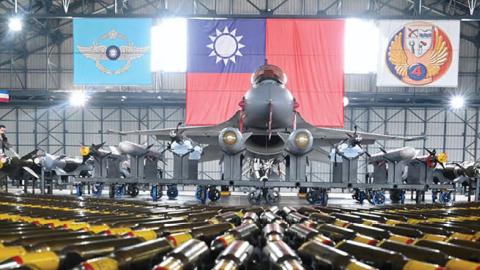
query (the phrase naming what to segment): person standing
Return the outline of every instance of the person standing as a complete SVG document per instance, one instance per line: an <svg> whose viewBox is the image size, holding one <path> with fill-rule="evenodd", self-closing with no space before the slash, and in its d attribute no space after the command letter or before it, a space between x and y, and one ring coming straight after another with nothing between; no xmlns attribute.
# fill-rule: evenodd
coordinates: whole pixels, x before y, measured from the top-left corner
<svg viewBox="0 0 480 270"><path fill-rule="evenodd" d="M0 124L0 144L1 142L0 152L1 154L5 154L5 150L6 150L10 149L11 145L8 143L8 139L6 136L6 129L5 125Z"/></svg>

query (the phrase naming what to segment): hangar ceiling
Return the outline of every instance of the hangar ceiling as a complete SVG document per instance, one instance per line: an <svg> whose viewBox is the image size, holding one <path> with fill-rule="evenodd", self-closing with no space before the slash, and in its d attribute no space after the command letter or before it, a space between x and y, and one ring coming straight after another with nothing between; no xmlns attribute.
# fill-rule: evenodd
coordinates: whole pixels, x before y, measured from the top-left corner
<svg viewBox="0 0 480 270"><path fill-rule="evenodd" d="M438 19L462 19L461 35L464 54L460 56L461 65L469 68L461 69L459 76L464 79L460 86L464 92L478 93L478 81L480 37L480 9L475 0L293 0L185 0L181 1L165 0L104 0L100 1L86 0L0 0L0 13L2 17L0 25L0 88L11 90L13 104L47 105L65 101L66 92L76 88L72 85L72 34L71 23L73 17L138 17L161 18L165 16L206 17L295 17L340 18L359 17L373 19L395 18ZM431 88L426 91L413 88L396 88L395 90L375 87L373 74L367 75L346 75L346 90L352 106L442 106L445 101L444 94L453 89L444 88ZM147 89L138 87L88 87L95 92L94 102L100 105L117 104L122 99L133 105L148 102L158 104L184 105L184 74L154 73L154 86ZM7 20L15 12L15 5L19 14L24 16L25 28L21 35L13 35L8 31ZM469 106L480 106L478 95L471 95ZM364 83L359 87L359 80ZM162 97L155 99L150 96Z"/></svg>

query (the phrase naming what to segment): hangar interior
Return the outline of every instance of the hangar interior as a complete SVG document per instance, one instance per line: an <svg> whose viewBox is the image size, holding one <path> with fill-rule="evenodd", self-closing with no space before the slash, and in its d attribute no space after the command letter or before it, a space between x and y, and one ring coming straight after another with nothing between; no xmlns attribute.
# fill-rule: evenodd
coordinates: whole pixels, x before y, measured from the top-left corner
<svg viewBox="0 0 480 270"><path fill-rule="evenodd" d="M104 270L150 269L155 270L319 269L394 270L480 270L480 199L479 126L480 4L475 0L0 0L0 269L54 270L61 269ZM235 114L213 124L185 127L182 123L201 113L220 114L232 105ZM246 34L265 30L252 41L263 40L256 52ZM241 92L241 99L227 100L214 103L227 92ZM212 95L201 96L191 111L193 88ZM130 82L139 82L146 72L148 84L113 81L129 73ZM147 48L130 41L143 34L149 37ZM325 88L311 96L307 86L312 81ZM322 114L302 115L301 97L308 108ZM293 40L294 50L311 50L298 54L282 51ZM215 66L193 71L186 67L206 65L205 57ZM255 65L238 72L247 59L256 59ZM208 31L205 44L192 38ZM291 29L277 34L274 43L270 29ZM299 70L291 70L288 62L277 63L284 56ZM244 82L249 77L248 89L233 89ZM290 32L314 29L299 37ZM89 46L77 42L89 36ZM390 23L389 36L381 35ZM148 29L135 26L147 21ZM334 121L322 126L317 120ZM187 34L187 26L197 30Z"/></svg>

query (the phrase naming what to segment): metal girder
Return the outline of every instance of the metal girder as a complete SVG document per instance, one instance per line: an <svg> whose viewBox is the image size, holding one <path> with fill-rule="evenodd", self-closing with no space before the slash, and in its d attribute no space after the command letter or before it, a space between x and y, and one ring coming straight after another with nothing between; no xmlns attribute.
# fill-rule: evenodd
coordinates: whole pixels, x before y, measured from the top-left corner
<svg viewBox="0 0 480 270"><path fill-rule="evenodd" d="M421 107L444 108L449 107L449 96L442 94L437 95L427 94L420 94L383 92L347 92L346 95L349 99L349 107L381 107L385 106L398 107ZM160 92L99 92L97 91L89 93L89 104L95 105L111 105L128 107L146 105L173 105L185 107L185 92L181 91L165 90ZM38 89L34 90L16 90L10 92L11 102L0 106L23 105L55 105L67 102L71 92L64 90L53 90L49 91ZM480 107L480 96L467 97L467 106L472 107Z"/></svg>

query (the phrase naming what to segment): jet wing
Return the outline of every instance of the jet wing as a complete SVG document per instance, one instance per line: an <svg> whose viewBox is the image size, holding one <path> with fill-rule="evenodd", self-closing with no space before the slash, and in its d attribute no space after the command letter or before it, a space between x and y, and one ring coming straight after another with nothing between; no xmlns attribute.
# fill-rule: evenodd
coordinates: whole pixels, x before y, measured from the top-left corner
<svg viewBox="0 0 480 270"><path fill-rule="evenodd" d="M314 145L313 150L309 153L307 155L309 160L324 163L330 163L329 154L329 152L319 147Z"/></svg>
<svg viewBox="0 0 480 270"><path fill-rule="evenodd" d="M215 143L218 139L218 135L220 131L224 128L229 127L234 127L238 126L240 114L238 111L233 117L226 121L217 125L207 126L198 126L180 127L179 130L185 137L189 138L198 143L205 144L210 144ZM157 140L161 140L168 141L171 139L170 134L171 132L177 130L174 126L173 128L146 130L122 131L108 130L108 134L109 133L124 135L150 135L155 136Z"/></svg>
<svg viewBox="0 0 480 270"><path fill-rule="evenodd" d="M203 151L202 156L200 161L203 162L218 160L222 159L223 153L219 145L217 144L211 144L203 148Z"/></svg>
<svg viewBox="0 0 480 270"><path fill-rule="evenodd" d="M342 129L330 128L326 128L316 127L312 125L307 122L297 114L297 128L304 128L309 130L312 134L315 140L315 144L320 146L327 145L331 146L332 145L339 142L348 137L347 133L353 135L354 131ZM407 137L387 135L373 133L361 132L357 132L358 135L362 137L362 144L372 144L378 140L401 140L408 141L425 139L425 136L411 137Z"/></svg>

